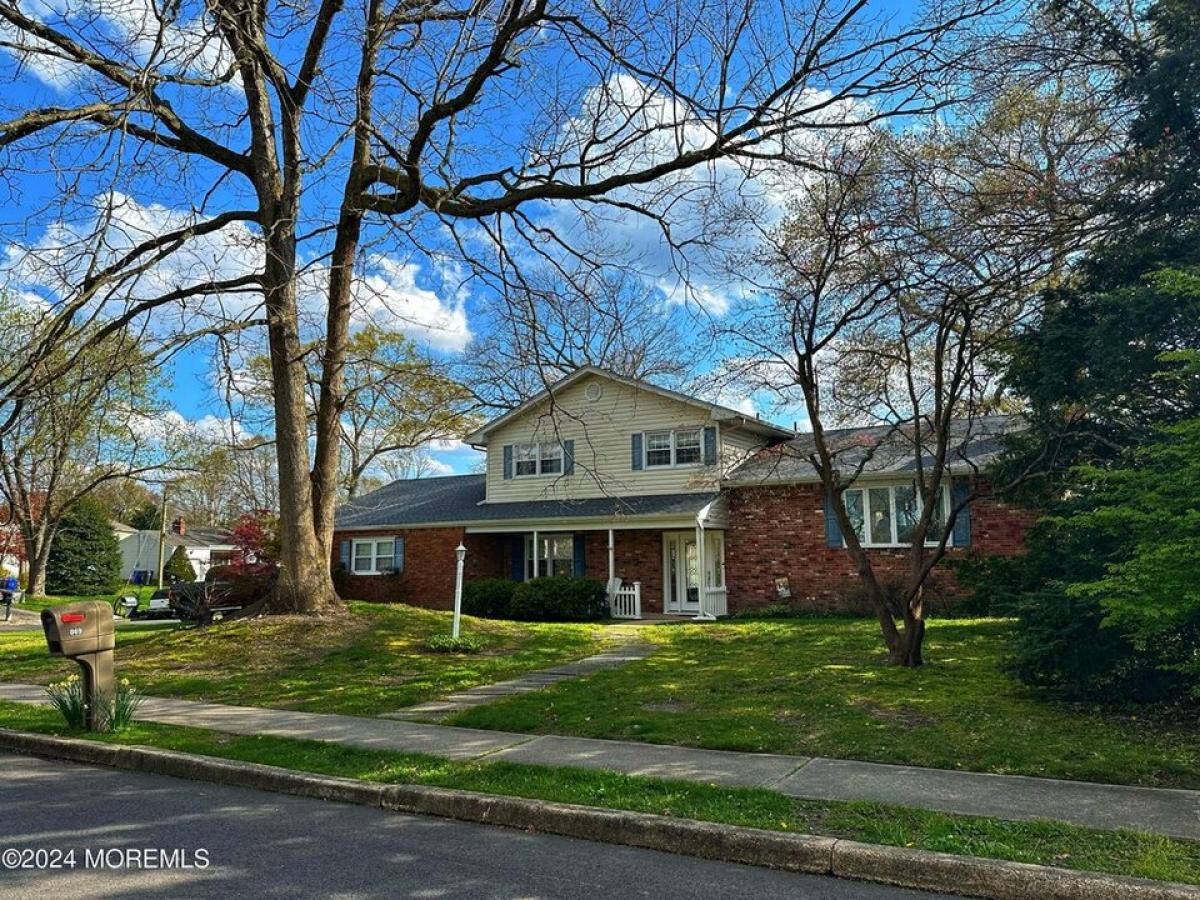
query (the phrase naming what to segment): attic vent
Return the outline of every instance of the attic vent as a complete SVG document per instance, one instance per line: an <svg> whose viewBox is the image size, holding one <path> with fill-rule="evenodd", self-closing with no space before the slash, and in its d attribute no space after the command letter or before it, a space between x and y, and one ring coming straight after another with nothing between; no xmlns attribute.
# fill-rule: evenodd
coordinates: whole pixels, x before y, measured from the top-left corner
<svg viewBox="0 0 1200 900"><path fill-rule="evenodd" d="M600 399L603 392L603 388L600 382L596 381L590 381L585 388L585 396L588 401L594 402Z"/></svg>

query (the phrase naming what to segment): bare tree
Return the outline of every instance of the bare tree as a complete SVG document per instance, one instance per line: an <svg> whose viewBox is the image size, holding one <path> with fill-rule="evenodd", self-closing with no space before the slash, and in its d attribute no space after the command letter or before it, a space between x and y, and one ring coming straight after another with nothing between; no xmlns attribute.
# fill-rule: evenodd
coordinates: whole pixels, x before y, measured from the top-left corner
<svg viewBox="0 0 1200 900"><path fill-rule="evenodd" d="M769 296L731 330L745 354L729 366L753 384L803 404L812 431L791 450L812 465L840 527L848 555L875 610L892 663L911 667L923 664L926 582L951 543L956 517L983 493L1001 493L1048 464L1047 456L1032 459L1005 484L990 483L980 472L980 460L995 455L1000 438L1014 424L989 415L1019 406L1019 398L1007 398L993 368L1013 330L1036 314L1041 288L1063 276L1067 258L1088 240L1094 209L1089 192L1104 186L1093 164L1106 155L1113 135L1104 117L1075 103L1080 94L1054 89L1043 95L1003 96L971 122L914 135L859 134L827 147L827 174L809 179L788 220L769 236L765 258ZM897 532L882 541L904 544L905 570L898 593L888 590L866 545L879 542L862 498L872 475L912 478L912 487L888 497Z"/></svg>
<svg viewBox="0 0 1200 900"><path fill-rule="evenodd" d="M6 177L51 171L62 187L52 203L69 224L33 250L30 265L54 284L55 303L38 340L46 348L89 319L101 320L100 335L151 315L172 345L195 335L265 325L270 357L282 548L277 607L318 613L338 605L328 565L338 482L347 346L354 310L364 303L365 246L431 255L444 240L502 280L518 280L524 264L516 245L552 259L572 249L538 213L547 209L623 208L665 222L669 196L707 182L726 161L749 168L799 153L810 132L928 110L944 100L927 88L949 52L957 27L981 8L975 0L936 2L923 19L897 26L868 12L866 0L684 3L664 0L642 7L543 0L503 3L320 0L315 7L259 0L214 0L153 5L140 17L111 0L72 0L37 17L15 0L0 0L3 43L22 65L67 85L67 103L16 108L0 125ZM303 329L307 323L323 341L315 443L310 454ZM149 229L134 194L170 184L191 200L190 207ZM28 372L2 387L12 397L55 374L37 349Z"/></svg>
<svg viewBox="0 0 1200 900"><path fill-rule="evenodd" d="M174 462L170 436L155 417L149 368L130 337L118 332L95 345L61 347L59 353L76 356L79 365L71 367L64 376L28 396L0 438L0 490L22 537L28 568L28 592L35 597L45 594L47 562L62 519L78 502L106 485L142 478L161 478ZM13 306L4 311L10 320L28 322L29 312ZM19 355L0 365L0 371L21 363Z"/></svg>

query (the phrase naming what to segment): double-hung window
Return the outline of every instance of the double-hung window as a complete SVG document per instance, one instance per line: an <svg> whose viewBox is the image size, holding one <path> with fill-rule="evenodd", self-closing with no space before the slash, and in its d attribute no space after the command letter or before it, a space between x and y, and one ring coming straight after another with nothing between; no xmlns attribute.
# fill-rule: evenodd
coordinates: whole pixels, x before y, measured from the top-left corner
<svg viewBox="0 0 1200 900"><path fill-rule="evenodd" d="M921 498L913 482L900 484L847 489L844 493L843 499L850 522L860 541L864 546L903 546L911 544L913 532L922 512ZM927 533L927 543L936 544L945 525L949 507L949 493L944 484L938 493L937 504L933 511Z"/></svg>
<svg viewBox="0 0 1200 900"><path fill-rule="evenodd" d="M513 453L515 477L525 477L542 475L561 474L563 470L563 447L556 443L530 443L514 445Z"/></svg>
<svg viewBox="0 0 1200 900"><path fill-rule="evenodd" d="M647 432L645 436L645 468L653 468L692 465L700 463L702 459L702 433L700 429Z"/></svg>
<svg viewBox="0 0 1200 900"><path fill-rule="evenodd" d="M536 568L535 567L533 534L525 535L525 573L526 579L549 576L569 576L573 574L574 560L574 543L573 534L561 534L539 535L537 543Z"/></svg>
<svg viewBox="0 0 1200 900"><path fill-rule="evenodd" d="M382 539L358 540L353 541L353 574L365 575L382 574L392 572L395 566L395 538Z"/></svg>

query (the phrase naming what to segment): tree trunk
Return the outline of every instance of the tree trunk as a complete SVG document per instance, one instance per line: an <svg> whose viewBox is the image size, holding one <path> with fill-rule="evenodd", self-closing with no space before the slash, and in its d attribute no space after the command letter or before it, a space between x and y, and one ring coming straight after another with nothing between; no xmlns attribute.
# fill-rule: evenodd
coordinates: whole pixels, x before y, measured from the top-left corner
<svg viewBox="0 0 1200 900"><path fill-rule="evenodd" d="M923 587L917 589L915 596L906 605L904 617L905 627L899 644L890 657L891 664L907 667L919 667L923 665L923 645L926 624L924 619L923 596Z"/></svg>
<svg viewBox="0 0 1200 900"><path fill-rule="evenodd" d="M46 597L46 579L50 546L51 542L46 534L36 532L25 538L26 555L28 571L26 589L27 594L32 597Z"/></svg>
<svg viewBox="0 0 1200 900"><path fill-rule="evenodd" d="M279 488L280 526L280 571L272 607L277 610L319 615L344 608L333 587L328 547L318 536L315 525L312 483L309 466L305 368L301 353L295 279L295 248L286 224L277 229L285 234L269 236L264 281L268 319L268 334L273 387Z"/></svg>

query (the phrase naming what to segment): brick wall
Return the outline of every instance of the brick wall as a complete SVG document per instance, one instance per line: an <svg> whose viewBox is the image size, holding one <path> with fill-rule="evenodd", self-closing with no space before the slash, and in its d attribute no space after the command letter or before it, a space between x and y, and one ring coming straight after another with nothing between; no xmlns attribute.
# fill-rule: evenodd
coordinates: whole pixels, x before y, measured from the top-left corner
<svg viewBox="0 0 1200 900"><path fill-rule="evenodd" d="M461 541L468 550L464 566L464 580L506 575L504 538L500 536L468 534L460 527L418 528L398 530L360 531L335 534L333 563L336 570L340 561L340 541L348 539L405 536L405 563L403 572L395 575L363 575L343 574L338 577L339 590L345 598L381 602L403 602L431 608L453 608L456 558L455 549Z"/></svg>
<svg viewBox="0 0 1200 900"><path fill-rule="evenodd" d="M726 578L730 611L776 602L775 578L787 575L792 595L790 602L802 604L821 611L858 611L850 595L860 582L846 550L827 547L823 497L818 485L778 485L736 489L729 492L729 526L726 532ZM951 549L946 558L961 558L967 552L991 554L1014 554L1022 551L1024 532L1037 514L983 496L971 504L971 550ZM903 574L908 554L900 550L869 550L876 572L886 576ZM955 588L952 573L943 568L934 573L939 591L949 603L954 600Z"/></svg>
<svg viewBox="0 0 1200 900"><path fill-rule="evenodd" d="M647 612L661 612L663 593L663 554L662 531L657 529L619 529L614 531L614 573L626 583L641 582L642 609ZM607 531L587 532L585 548L586 573L588 577L608 582Z"/></svg>

